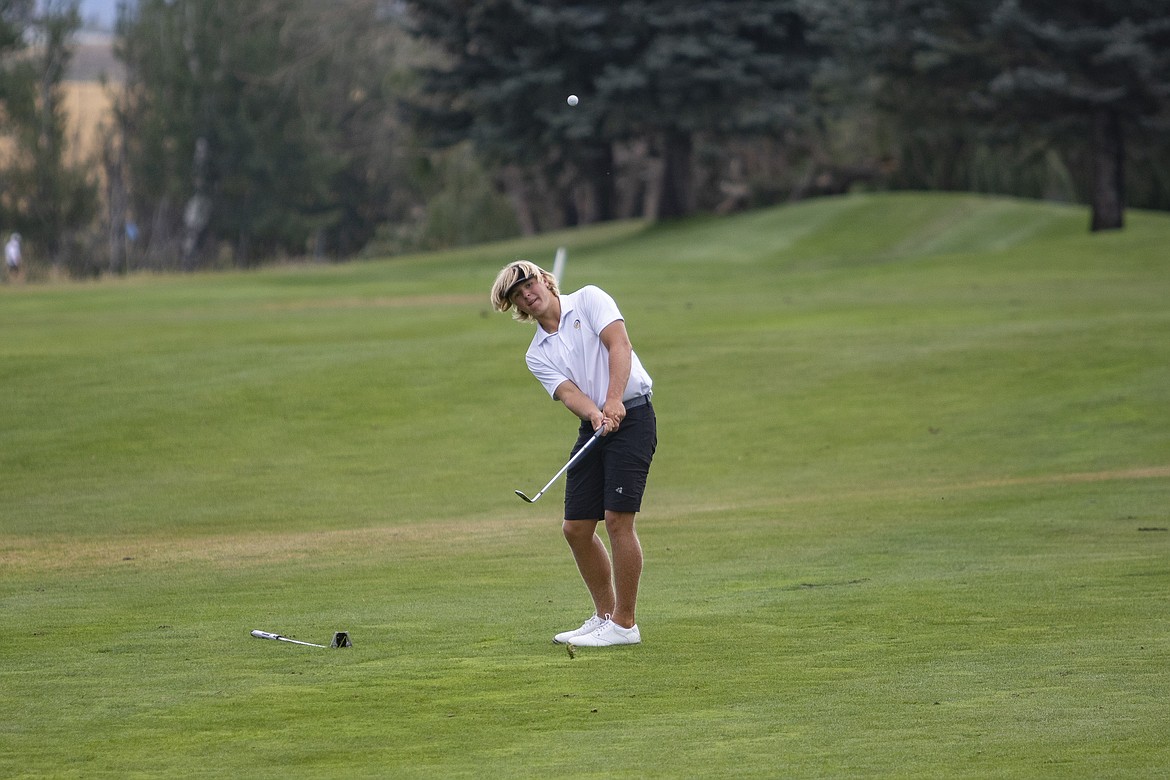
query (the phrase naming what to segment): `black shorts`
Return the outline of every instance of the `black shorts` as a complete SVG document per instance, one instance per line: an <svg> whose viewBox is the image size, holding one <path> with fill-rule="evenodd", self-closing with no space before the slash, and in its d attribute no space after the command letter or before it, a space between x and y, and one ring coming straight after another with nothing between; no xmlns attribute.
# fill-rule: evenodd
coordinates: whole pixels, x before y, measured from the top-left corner
<svg viewBox="0 0 1170 780"><path fill-rule="evenodd" d="M567 473L564 517L568 520L603 520L605 511L626 512L639 512L652 459L657 446L656 419L652 404L648 403L628 411L617 432L602 436ZM576 453L594 434L591 423L583 420L572 452Z"/></svg>

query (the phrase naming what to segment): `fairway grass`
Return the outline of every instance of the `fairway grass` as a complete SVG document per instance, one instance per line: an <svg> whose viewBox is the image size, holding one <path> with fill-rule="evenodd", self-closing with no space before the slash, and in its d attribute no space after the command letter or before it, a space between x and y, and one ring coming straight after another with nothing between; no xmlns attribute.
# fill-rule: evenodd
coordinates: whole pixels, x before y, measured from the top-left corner
<svg viewBox="0 0 1170 780"><path fill-rule="evenodd" d="M1170 363L1170 215L1133 212L1124 231L1090 235L1083 209L1006 199L908 194L831 198L733 216L663 224L618 223L446 253L340 265L0 288L0 708L0 776L499 777L1166 777L1170 765ZM616 297L640 357L654 378L660 442L639 527L647 561L638 613L644 645L569 654L549 637L584 620L590 608L559 530L560 485L533 507L512 492L537 490L564 462L576 428L523 367L529 329L489 310L487 291L500 265L523 256L548 265L560 245L569 248L564 289L596 282ZM352 649L319 649L250 638L255 628L327 645L334 631L349 631Z"/></svg>

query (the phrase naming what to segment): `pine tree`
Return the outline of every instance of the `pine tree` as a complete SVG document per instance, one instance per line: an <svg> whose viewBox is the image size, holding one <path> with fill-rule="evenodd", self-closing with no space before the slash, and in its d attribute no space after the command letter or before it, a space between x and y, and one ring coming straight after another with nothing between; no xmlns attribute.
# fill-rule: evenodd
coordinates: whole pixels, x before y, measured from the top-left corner
<svg viewBox="0 0 1170 780"><path fill-rule="evenodd" d="M615 143L643 141L662 161L655 216L672 217L693 209L692 158L696 137L728 138L748 133L775 132L792 124L805 108L810 78L824 52L810 40L799 0L745 0L722 2L691 0L640 0L552 4L523 0L418 0L410 3L418 34L442 46L447 61L425 74L430 103L425 116L441 142L469 138L495 162L537 165L553 159L570 163L594 182L596 191L604 193L599 177L609 175ZM572 92L580 96L581 104L573 111L565 110L565 97Z"/></svg>
<svg viewBox="0 0 1170 780"><path fill-rule="evenodd" d="M1154 117L1167 115L1170 104L1170 14L1164 2L1145 0L1113 0L1109 3L1042 0L1004 0L993 12L988 29L1000 47L999 72L988 86L991 97L1025 116L1047 123L1069 123L1090 138L1092 165L1092 231L1123 227L1126 198L1125 187L1126 135Z"/></svg>
<svg viewBox="0 0 1170 780"><path fill-rule="evenodd" d="M1063 150L1069 160L1084 156L1090 161L1082 178L1090 180L1091 230L1119 228L1124 222L1126 138L1135 133L1163 139L1170 106L1170 15L1161 0L1118 0L1114 2L1043 0L838 0L831 4L837 12L852 14L860 32L844 35L867 65L882 75L885 108L900 113L907 131L937 144L925 156L932 163L957 158L949 149L969 155L971 139L983 132L1018 138L1035 137ZM944 171L942 187L957 183L961 177L948 178Z"/></svg>
<svg viewBox="0 0 1170 780"><path fill-rule="evenodd" d="M62 264L73 230L89 223L96 210L96 188L82 169L66 162L65 137L66 119L63 106L62 84L71 56L72 39L81 24L77 0L50 0L40 3L12 0L0 12L0 56L0 63L0 104L6 117L5 130L12 143L12 152L0 176L0 220L23 233L26 240L39 246L53 264Z"/></svg>

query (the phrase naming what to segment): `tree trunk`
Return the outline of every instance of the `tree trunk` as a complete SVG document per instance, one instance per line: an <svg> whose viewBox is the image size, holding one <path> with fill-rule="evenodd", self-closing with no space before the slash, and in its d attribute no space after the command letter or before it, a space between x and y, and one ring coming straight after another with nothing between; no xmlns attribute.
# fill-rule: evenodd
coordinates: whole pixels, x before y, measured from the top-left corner
<svg viewBox="0 0 1170 780"><path fill-rule="evenodd" d="M120 130L108 136L102 148L102 163L106 182L108 259L108 271L114 274L124 273L129 270L127 225L128 205L128 196L123 177L126 163L125 144L125 134Z"/></svg>
<svg viewBox="0 0 1170 780"><path fill-rule="evenodd" d="M590 202L586 222L602 222L614 219L616 215L616 187L613 174L614 158L612 146L607 143L593 149L587 158L587 163L590 167L588 174Z"/></svg>
<svg viewBox="0 0 1170 780"><path fill-rule="evenodd" d="M182 262L184 271L194 271L198 263L198 254L211 216L213 204L211 198L207 195L210 146L206 138L201 136L196 140L193 163L193 193L184 209L184 236L182 246Z"/></svg>
<svg viewBox="0 0 1170 780"><path fill-rule="evenodd" d="M529 200L529 193L522 171L515 166L505 166L500 174L505 191L513 207L522 235L531 236L537 233L536 218Z"/></svg>
<svg viewBox="0 0 1170 780"><path fill-rule="evenodd" d="M1092 146L1093 164L1093 177L1091 205L1092 211L1091 232L1122 228L1124 223L1125 194L1124 169L1124 141L1121 121L1116 111L1103 108L1094 113Z"/></svg>
<svg viewBox="0 0 1170 780"><path fill-rule="evenodd" d="M655 218L664 219L688 215L693 209L693 202L691 164L693 141L689 134L672 130L663 136L661 184Z"/></svg>

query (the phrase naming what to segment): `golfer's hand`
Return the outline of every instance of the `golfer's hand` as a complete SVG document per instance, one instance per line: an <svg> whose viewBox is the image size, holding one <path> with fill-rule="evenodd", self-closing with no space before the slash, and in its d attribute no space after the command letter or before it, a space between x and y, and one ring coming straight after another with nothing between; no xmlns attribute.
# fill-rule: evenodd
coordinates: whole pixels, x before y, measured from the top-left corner
<svg viewBox="0 0 1170 780"><path fill-rule="evenodd" d="M607 420L599 409L598 411L590 415L588 419L595 433L600 430L602 430L602 436L609 432L609 425Z"/></svg>
<svg viewBox="0 0 1170 780"><path fill-rule="evenodd" d="M618 430L626 415L626 410L623 403L619 401L607 401L602 411L603 419L607 427L606 434L614 432Z"/></svg>

